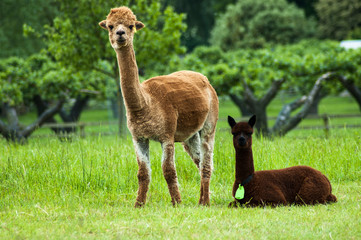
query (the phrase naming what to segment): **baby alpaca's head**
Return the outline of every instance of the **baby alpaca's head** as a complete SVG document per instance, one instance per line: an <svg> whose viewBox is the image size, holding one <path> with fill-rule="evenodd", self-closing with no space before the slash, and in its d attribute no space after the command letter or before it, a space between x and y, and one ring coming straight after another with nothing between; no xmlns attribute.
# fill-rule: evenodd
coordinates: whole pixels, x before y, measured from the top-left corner
<svg viewBox="0 0 361 240"><path fill-rule="evenodd" d="M242 122L236 123L236 121L230 116L228 116L228 122L232 130L233 140L233 142L235 149L243 149L248 148L252 146L252 141L253 127L256 121L256 115L253 115L249 120L248 122Z"/></svg>

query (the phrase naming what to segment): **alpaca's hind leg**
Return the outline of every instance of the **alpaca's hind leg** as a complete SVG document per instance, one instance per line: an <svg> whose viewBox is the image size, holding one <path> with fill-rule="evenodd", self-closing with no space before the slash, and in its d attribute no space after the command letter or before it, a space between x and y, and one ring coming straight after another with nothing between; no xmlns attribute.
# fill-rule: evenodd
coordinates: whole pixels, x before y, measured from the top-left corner
<svg viewBox="0 0 361 240"><path fill-rule="evenodd" d="M331 188L329 184L324 182L323 179L306 177L303 182L301 187L298 193L297 194L295 201L296 204L305 205L303 204L311 205L315 204L320 203L322 204L327 202L327 199L331 190Z"/></svg>
<svg viewBox="0 0 361 240"><path fill-rule="evenodd" d="M173 205L174 205L181 202L181 198L178 186L177 174L176 171L174 157L174 145L173 141L168 143L162 143L163 156L162 157L162 166L163 174L166 180L168 187L172 200Z"/></svg>
<svg viewBox="0 0 361 240"><path fill-rule="evenodd" d="M134 139L133 141L136 152L138 165L138 175L137 173L138 181L138 191L136 200L135 207L140 207L144 205L146 201L146 197L149 187L151 172L149 157L149 140L147 139Z"/></svg>
<svg viewBox="0 0 361 240"><path fill-rule="evenodd" d="M197 133L183 143L184 148L185 150L189 155L192 159L193 161L196 165L199 170L199 166L201 155L201 143L199 133L198 131Z"/></svg>
<svg viewBox="0 0 361 240"><path fill-rule="evenodd" d="M210 203L209 188L211 176L213 168L213 150L214 146L215 128L211 133L204 135L203 136L201 132L201 150L202 150L200 166L201 181L201 185L200 194L199 204L204 205L209 205Z"/></svg>

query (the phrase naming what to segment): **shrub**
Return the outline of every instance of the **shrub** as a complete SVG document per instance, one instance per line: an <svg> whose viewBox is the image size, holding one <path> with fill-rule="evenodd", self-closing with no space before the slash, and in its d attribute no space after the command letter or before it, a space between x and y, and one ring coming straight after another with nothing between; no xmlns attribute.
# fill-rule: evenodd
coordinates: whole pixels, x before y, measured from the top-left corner
<svg viewBox="0 0 361 240"><path fill-rule="evenodd" d="M211 43L222 48L224 50L236 49L242 47L246 47L257 48L262 47L267 43L275 44L277 43L282 44L295 42L303 38L314 36L316 25L314 21L306 19L304 12L292 4L287 3L286 0L272 0L268 1L256 0L242 0L233 5L228 5L226 12L217 19L215 26L211 34Z"/></svg>

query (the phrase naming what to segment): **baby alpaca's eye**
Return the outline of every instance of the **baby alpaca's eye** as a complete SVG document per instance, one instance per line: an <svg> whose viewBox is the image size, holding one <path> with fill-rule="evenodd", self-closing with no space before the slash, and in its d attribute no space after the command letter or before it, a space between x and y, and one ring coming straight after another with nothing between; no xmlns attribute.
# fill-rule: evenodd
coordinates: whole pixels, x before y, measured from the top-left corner
<svg viewBox="0 0 361 240"><path fill-rule="evenodd" d="M131 31L133 29L134 25L130 25L129 28Z"/></svg>
<svg viewBox="0 0 361 240"><path fill-rule="evenodd" d="M109 25L108 27L111 31L114 27L113 25Z"/></svg>

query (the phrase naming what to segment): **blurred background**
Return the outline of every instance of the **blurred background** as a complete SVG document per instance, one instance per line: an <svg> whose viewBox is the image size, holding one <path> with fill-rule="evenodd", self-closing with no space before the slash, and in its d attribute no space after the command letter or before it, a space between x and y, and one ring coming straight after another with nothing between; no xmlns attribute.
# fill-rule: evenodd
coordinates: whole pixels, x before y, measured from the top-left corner
<svg viewBox="0 0 361 240"><path fill-rule="evenodd" d="M257 115L257 134L264 136L305 136L313 134L314 129L323 137L328 136L330 129L361 128L361 39L361 2L357 0L268 0L227 0L223 1L209 0L128 0L124 1L104 0L1 0L0 5L0 116L0 141L23 141L32 136L50 136L62 138L70 134L91 135L119 134L123 136L127 134L124 108L119 81L119 75L115 54L109 43L107 32L98 27L98 23L106 17L110 8L123 5L128 6L147 27L136 33L134 44L141 82L153 76L169 74L174 71L186 69L200 72L207 76L220 97L220 120L218 126L219 131L227 129L226 116L231 115L238 120L247 118L253 114Z"/></svg>

